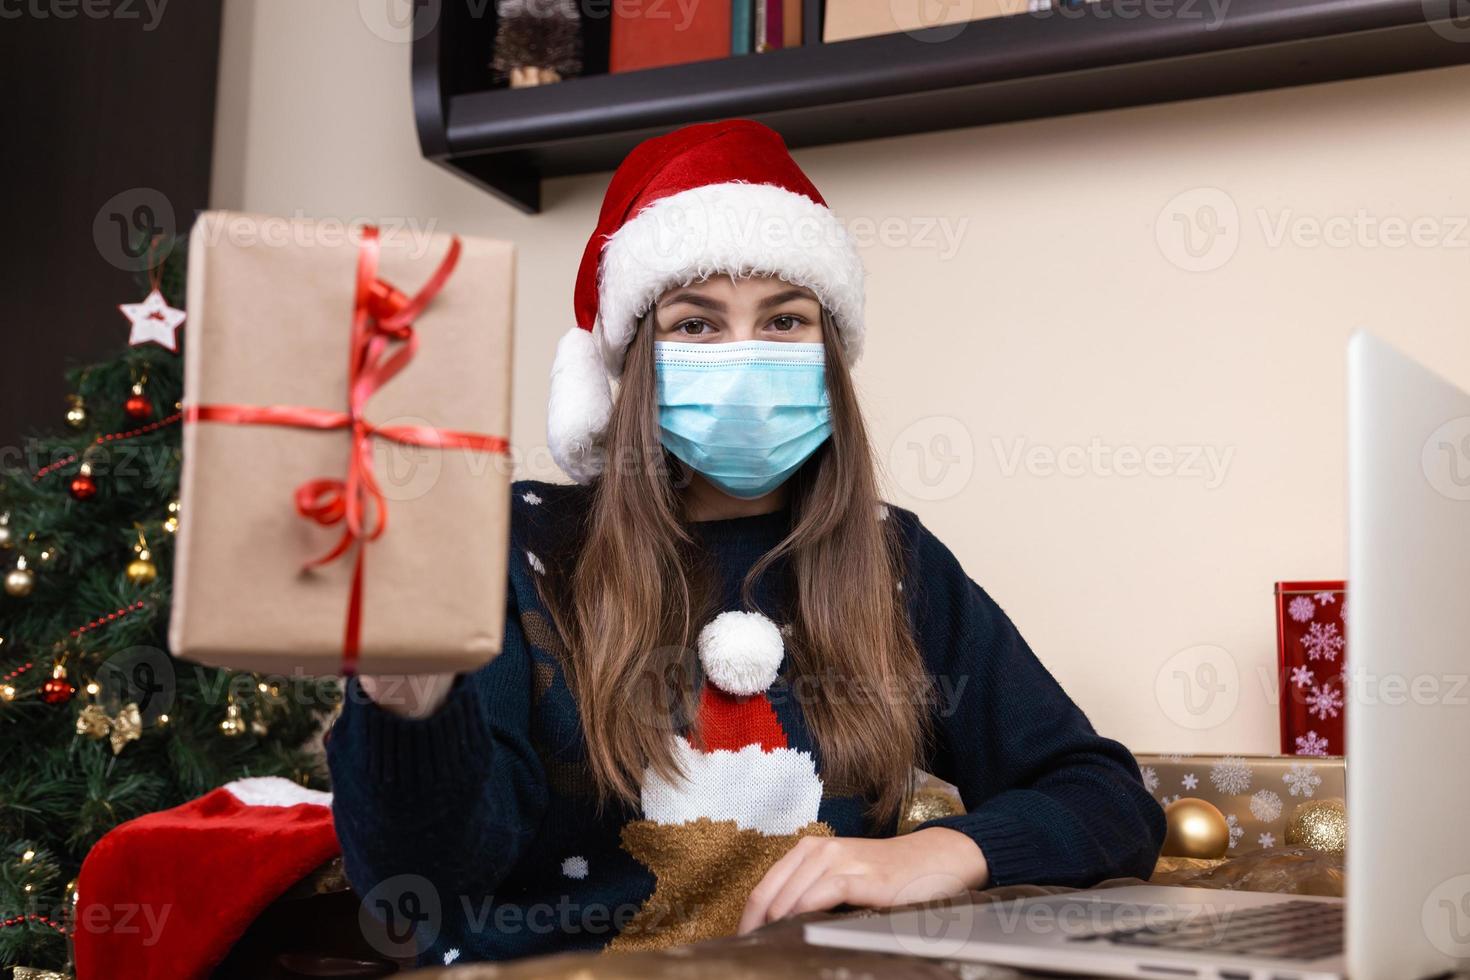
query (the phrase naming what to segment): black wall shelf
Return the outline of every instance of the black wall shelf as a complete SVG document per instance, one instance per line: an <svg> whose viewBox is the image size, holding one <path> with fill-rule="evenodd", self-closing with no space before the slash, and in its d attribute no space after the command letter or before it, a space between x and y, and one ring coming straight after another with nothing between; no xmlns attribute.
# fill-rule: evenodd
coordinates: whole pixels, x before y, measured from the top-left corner
<svg viewBox="0 0 1470 980"><path fill-rule="evenodd" d="M641 139L686 123L738 116L754 118L775 127L795 148L1470 63L1470 20L1451 20L1450 0L1230 0L1218 17L1208 0L1104 0L1077 10L1010 16L904 34L887 35L619 74L591 75L529 89L491 89L486 69L494 27L481 0L440 0L420 6L413 55L413 96L423 154L528 213L539 211L541 178L613 169ZM1143 11L1168 5L1172 16L1146 16Z"/></svg>

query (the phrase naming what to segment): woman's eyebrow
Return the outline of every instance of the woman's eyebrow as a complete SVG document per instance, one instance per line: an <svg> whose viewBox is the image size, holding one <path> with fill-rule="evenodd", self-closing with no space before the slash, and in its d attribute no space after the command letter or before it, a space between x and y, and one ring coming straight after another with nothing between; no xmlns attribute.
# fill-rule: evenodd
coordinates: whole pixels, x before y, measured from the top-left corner
<svg viewBox="0 0 1470 980"><path fill-rule="evenodd" d="M767 296L760 304L760 309L767 309L790 301L803 299L812 300L816 297L809 290L795 287Z"/></svg>
<svg viewBox="0 0 1470 980"><path fill-rule="evenodd" d="M719 312L724 312L727 308L724 302L692 292L680 292L668 298L658 305L665 307L681 303L692 305Z"/></svg>

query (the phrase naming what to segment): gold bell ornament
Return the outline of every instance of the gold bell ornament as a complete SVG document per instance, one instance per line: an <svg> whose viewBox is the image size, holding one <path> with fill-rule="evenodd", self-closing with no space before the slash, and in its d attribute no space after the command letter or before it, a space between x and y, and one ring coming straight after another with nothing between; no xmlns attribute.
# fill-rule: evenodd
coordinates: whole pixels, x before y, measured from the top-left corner
<svg viewBox="0 0 1470 980"><path fill-rule="evenodd" d="M246 731L246 725L239 708L232 696L227 705L225 717L220 723L219 727L222 734L228 737L238 737Z"/></svg>
<svg viewBox="0 0 1470 980"><path fill-rule="evenodd" d="M66 423L71 429L82 429L87 423L87 411L81 394L68 394L66 401L68 406L65 416Z"/></svg>
<svg viewBox="0 0 1470 980"><path fill-rule="evenodd" d="M143 532L141 526L137 526L138 541L132 546L136 556L127 566L126 573L128 580L135 585L146 585L154 581L157 576L157 568L154 563Z"/></svg>

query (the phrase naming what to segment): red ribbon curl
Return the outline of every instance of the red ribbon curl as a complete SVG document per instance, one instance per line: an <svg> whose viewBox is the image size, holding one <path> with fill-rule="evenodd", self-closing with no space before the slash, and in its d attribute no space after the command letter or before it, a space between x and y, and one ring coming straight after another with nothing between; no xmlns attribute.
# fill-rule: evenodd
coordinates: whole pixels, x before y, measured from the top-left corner
<svg viewBox="0 0 1470 980"><path fill-rule="evenodd" d="M502 454L510 450L507 438L417 425L374 425L363 416L368 399L402 370L413 359L420 341L412 323L448 281L458 261L462 244L455 236L444 259L421 289L411 298L377 278L380 250L377 228L364 227L359 254L349 350L349 408L345 412L305 406L261 406L222 404L189 406L184 409L185 421L272 425L328 431L351 428L352 447L346 476L311 479L298 486L293 496L298 514L325 527L345 523L342 536L331 550L305 564L308 569L334 562L357 545L344 631L342 668L345 676L355 673L360 644L365 544L377 539L387 529L387 500L375 477L372 462L372 438L381 438L406 445Z"/></svg>

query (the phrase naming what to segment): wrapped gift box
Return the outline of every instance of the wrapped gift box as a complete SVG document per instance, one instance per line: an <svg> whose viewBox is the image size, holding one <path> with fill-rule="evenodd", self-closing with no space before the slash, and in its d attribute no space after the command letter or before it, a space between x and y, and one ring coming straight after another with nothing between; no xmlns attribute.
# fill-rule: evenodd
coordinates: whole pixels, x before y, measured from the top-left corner
<svg viewBox="0 0 1470 980"><path fill-rule="evenodd" d="M1287 824L1294 809L1305 801L1345 797L1345 766L1342 757L1226 756L1167 754L1137 754L1136 758L1148 791L1164 806L1182 797L1193 797L1213 803L1225 816L1230 829L1229 857L1250 850L1284 846Z"/></svg>
<svg viewBox="0 0 1470 980"><path fill-rule="evenodd" d="M493 657L502 642L511 467L503 445L510 428L513 248L506 242L462 238L454 262L449 235L346 233L342 227L213 211L199 217L190 242L181 511L170 638L174 654L210 664L251 671L329 673L343 668L354 596L360 625L354 661L361 672L422 673L473 669ZM360 528L385 519L380 537L344 540L346 508L355 487L365 509ZM421 310L402 309L453 260L447 279ZM349 404L349 363L361 355L357 394L377 388L353 409ZM411 357L395 376L382 378L392 357ZM406 315L419 342L415 351L401 328ZM331 561L306 567L345 543L345 550ZM364 273L370 252L377 254L377 273ZM360 556L360 590L353 591Z"/></svg>
<svg viewBox="0 0 1470 980"><path fill-rule="evenodd" d="M1276 586L1281 752L1287 755L1321 755L1344 754L1344 720L1346 696L1346 606L1345 583L1341 581L1278 582Z"/></svg>

